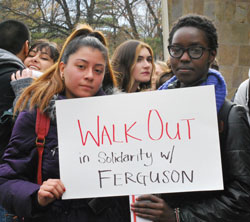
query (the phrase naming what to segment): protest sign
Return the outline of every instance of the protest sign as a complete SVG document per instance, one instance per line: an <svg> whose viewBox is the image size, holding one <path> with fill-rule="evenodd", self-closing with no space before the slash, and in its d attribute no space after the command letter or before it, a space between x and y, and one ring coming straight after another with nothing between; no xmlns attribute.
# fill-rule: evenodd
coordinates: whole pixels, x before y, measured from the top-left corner
<svg viewBox="0 0 250 222"><path fill-rule="evenodd" d="M187 88L158 91L134 93L56 101L59 149L60 177L66 188L63 199L128 195L132 194L161 193L209 190L218 190L223 189L223 184L220 153L214 86L204 86Z"/></svg>

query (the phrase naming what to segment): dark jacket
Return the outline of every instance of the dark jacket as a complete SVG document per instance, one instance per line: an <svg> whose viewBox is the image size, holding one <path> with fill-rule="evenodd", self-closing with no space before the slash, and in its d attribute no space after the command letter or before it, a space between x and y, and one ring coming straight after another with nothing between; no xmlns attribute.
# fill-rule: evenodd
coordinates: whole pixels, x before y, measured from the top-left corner
<svg viewBox="0 0 250 222"><path fill-rule="evenodd" d="M65 221L76 222L95 221L99 222L117 221L122 222L118 207L117 198L112 197L108 198L81 199L71 200L57 200L46 207L40 207L37 202L37 193L40 186L36 184L37 166L37 149L35 143L36 136L35 132L36 112L34 109L32 112L24 111L20 113L16 121L8 147L3 157L4 163L0 165L0 205L2 205L9 211L20 217L25 217L25 221L48 222L60 221L61 222ZM50 128L46 140L42 164L42 175L43 181L52 178L60 178L59 173L58 146L56 119L51 119ZM103 91L99 91L98 95L103 95ZM53 107L49 111L53 116Z"/></svg>
<svg viewBox="0 0 250 222"><path fill-rule="evenodd" d="M8 110L12 107L15 96L10 83L11 79L11 75L17 71L25 68L24 64L22 62L18 57L11 53L3 49L0 49L0 118L4 112ZM9 121L4 123L0 123L0 159L1 157L4 149L8 143L11 134L12 126L10 122Z"/></svg>
<svg viewBox="0 0 250 222"><path fill-rule="evenodd" d="M10 84L11 78L11 74L15 73L17 71L25 68L25 67L23 63L18 57L11 53L3 49L0 49L0 100L0 116L2 115L5 110L7 110L12 107L12 104L15 97L15 95Z"/></svg>
<svg viewBox="0 0 250 222"><path fill-rule="evenodd" d="M227 134L224 140L220 134L221 152L224 186L224 191L195 192L174 194L166 194L162 196L168 204L173 208L180 208L180 215L181 221L190 222L215 222L219 221L224 222L233 222L250 221L250 129L247 118L245 109L241 106L234 105L230 112L229 111L227 126ZM178 84L172 84L170 88L178 88ZM211 178L211 180L216 180L216 178ZM226 119L225 115L222 119Z"/></svg>

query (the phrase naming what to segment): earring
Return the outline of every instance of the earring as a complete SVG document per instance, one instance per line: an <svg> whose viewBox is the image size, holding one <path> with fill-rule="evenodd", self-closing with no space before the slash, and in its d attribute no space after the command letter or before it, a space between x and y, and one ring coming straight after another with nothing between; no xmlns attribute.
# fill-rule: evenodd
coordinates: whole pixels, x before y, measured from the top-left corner
<svg viewBox="0 0 250 222"><path fill-rule="evenodd" d="M61 78L63 82L65 80L64 75L65 74L61 73Z"/></svg>

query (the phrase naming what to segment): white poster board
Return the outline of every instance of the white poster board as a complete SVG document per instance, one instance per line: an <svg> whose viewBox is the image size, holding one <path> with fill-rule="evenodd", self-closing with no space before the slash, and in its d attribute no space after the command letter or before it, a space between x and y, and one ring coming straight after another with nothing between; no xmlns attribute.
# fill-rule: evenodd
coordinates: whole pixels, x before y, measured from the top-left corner
<svg viewBox="0 0 250 222"><path fill-rule="evenodd" d="M179 192L223 189L223 182L221 164L214 86L204 86L188 88L114 95L56 101L59 148L60 176L66 188L64 199L114 196L135 194Z"/></svg>

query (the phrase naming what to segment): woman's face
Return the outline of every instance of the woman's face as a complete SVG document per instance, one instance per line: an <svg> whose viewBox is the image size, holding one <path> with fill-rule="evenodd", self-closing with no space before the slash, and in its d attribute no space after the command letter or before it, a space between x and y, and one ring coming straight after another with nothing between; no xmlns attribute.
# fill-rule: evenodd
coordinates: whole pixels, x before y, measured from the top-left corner
<svg viewBox="0 0 250 222"><path fill-rule="evenodd" d="M151 78L153 65L152 64L152 56L149 51L146 47L143 47L140 51L135 65L133 69L132 70L132 75L135 81L135 82L140 83L149 82Z"/></svg>
<svg viewBox="0 0 250 222"><path fill-rule="evenodd" d="M98 91L101 87L105 72L106 62L102 53L97 49L89 47L82 47L75 52L75 53L70 55L67 64L60 62L60 69L61 77L64 79L66 91L66 98L74 98L87 97L94 96Z"/></svg>
<svg viewBox="0 0 250 222"><path fill-rule="evenodd" d="M216 51L204 50L202 56L198 59L191 59L186 50L183 55L179 58L170 57L170 60L172 71L179 81L185 85L189 85L203 78L207 75L210 63L215 59ZM208 41L205 35L205 32L197 28L193 27L181 27L174 33L171 46L172 45L185 48L190 47L198 46L206 48L209 48Z"/></svg>
<svg viewBox="0 0 250 222"><path fill-rule="evenodd" d="M24 65L31 70L35 70L38 71L43 72L52 66L54 63L53 59L50 56L49 51L46 47L41 49L41 51L36 48L30 50L28 55L24 61Z"/></svg>

